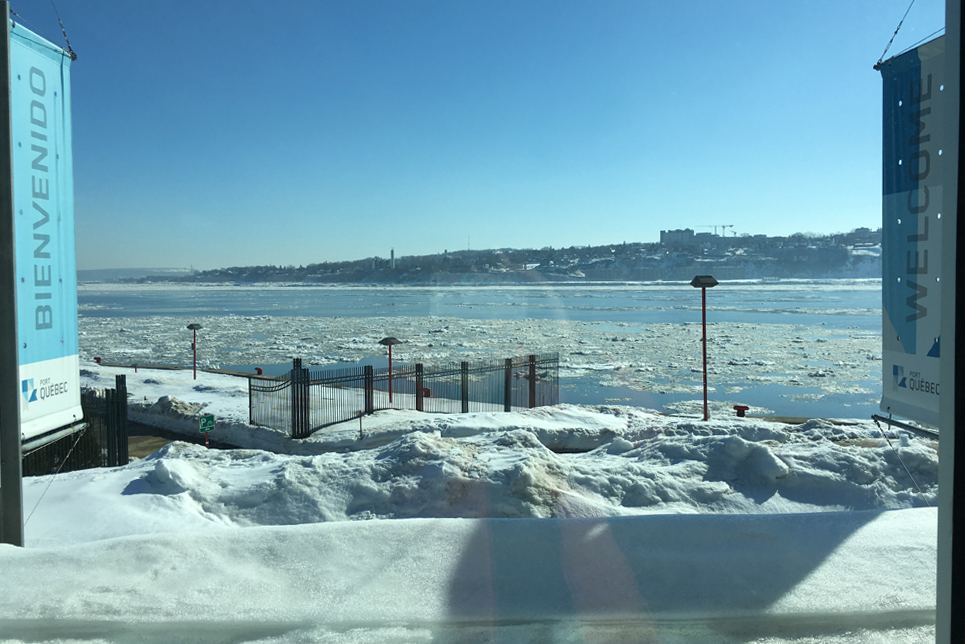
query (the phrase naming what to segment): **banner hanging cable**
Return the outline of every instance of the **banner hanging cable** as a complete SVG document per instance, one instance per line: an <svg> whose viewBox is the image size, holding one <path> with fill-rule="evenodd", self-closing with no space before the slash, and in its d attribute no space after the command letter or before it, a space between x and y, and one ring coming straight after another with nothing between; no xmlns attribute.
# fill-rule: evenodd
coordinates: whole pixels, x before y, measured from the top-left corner
<svg viewBox="0 0 965 644"><path fill-rule="evenodd" d="M916 0L912 0L908 8L899 23L894 33L886 46L884 51L879 59L873 68L878 71L893 42L909 13Z"/></svg>
<svg viewBox="0 0 965 644"><path fill-rule="evenodd" d="M927 36L914 43L898 54L897 53L896 57L916 48L920 45L926 42L931 40L946 30L943 27L936 30Z"/></svg>
<svg viewBox="0 0 965 644"><path fill-rule="evenodd" d="M77 56L72 48L63 23L59 15L59 13L53 0L51 0L51 3L64 37L66 45L66 49L72 61L77 60Z"/></svg>
<svg viewBox="0 0 965 644"><path fill-rule="evenodd" d="M52 39L45 34L22 16L11 9L10 11L10 15L17 19L18 22L28 27L38 35L52 42ZM63 23L60 19L59 15L55 6L54 5L54 10L61 28L67 47L65 51L72 62L77 60L77 54L73 51Z"/></svg>

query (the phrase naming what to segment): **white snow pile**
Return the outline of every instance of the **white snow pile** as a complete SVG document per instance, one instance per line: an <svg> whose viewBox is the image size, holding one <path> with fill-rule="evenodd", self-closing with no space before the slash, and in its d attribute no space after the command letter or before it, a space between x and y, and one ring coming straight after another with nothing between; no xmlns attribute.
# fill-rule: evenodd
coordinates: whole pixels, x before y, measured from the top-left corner
<svg viewBox="0 0 965 644"><path fill-rule="evenodd" d="M204 372L194 381L191 371L125 370L94 366L85 369L86 380L103 384L124 370L133 402L131 416L140 421L197 438L199 413L214 413L218 424L210 439L245 448L267 449L280 454L238 450L207 454L187 445L173 445L155 456L156 464L135 466L151 470L137 474L148 481L189 479L209 482L210 490L187 484L180 486L215 520L254 525L267 524L218 494L237 494L231 472L270 461L251 494L260 499L255 515L275 499L288 509L270 514L290 523L368 518L451 517L529 518L614 516L659 512L757 513L892 509L934 505L937 498L937 443L900 432L882 433L871 421L839 425L817 419L798 426L732 416L708 423L692 418L659 415L638 408L562 405L525 411L445 415L387 410L359 420L323 429L306 440L292 440L284 432L247 425L246 379Z"/></svg>
<svg viewBox="0 0 965 644"><path fill-rule="evenodd" d="M525 424L529 413L508 414L501 424L494 413L459 419L453 423L431 422L380 447L303 456L282 455L258 450L209 450L179 441L128 467L102 472L94 482L87 473L62 474L35 513L41 525L31 533L35 545L59 544L77 517L63 512L58 502L124 494L126 512L134 508L151 521L127 523L109 507L97 511L114 535L164 531L164 516L173 515L169 529L178 530L187 517L193 525L264 526L379 518L450 517L485 518L605 517L656 513L783 513L923 507L936 501L936 456L933 448L920 441L902 440L897 453L881 441L847 439L855 434L820 424L799 432L723 423L705 431L679 424L667 424L656 430L630 429L620 432L633 440L607 432L611 439L588 452L556 453L545 445L536 431L508 428L517 417ZM27 492L40 494L49 482L39 477L28 482ZM560 445L551 432L542 432L543 440ZM917 480L912 480L899 461L898 454ZM647 422L643 413L632 424Z"/></svg>
<svg viewBox="0 0 965 644"><path fill-rule="evenodd" d="M212 438L246 447L220 451L178 441L128 466L25 479L26 550L0 545L0 642L516 642L926 642L934 639L936 511L938 446L932 441L880 430L863 421L841 426L817 420L796 426L733 417L708 421L656 415L637 408L562 406L518 412L441 415L388 411L357 421L329 428L302 442L245 423L247 398L238 394L239 379L224 375L142 370L126 375L138 417L197 436L197 415L210 411L220 419ZM107 386L116 370L85 364L87 383Z"/></svg>

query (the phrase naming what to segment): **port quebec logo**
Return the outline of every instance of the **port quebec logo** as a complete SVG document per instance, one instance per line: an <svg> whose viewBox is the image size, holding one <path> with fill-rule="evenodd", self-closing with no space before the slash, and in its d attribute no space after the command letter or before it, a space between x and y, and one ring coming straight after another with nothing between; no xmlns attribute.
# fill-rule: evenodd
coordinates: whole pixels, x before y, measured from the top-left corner
<svg viewBox="0 0 965 644"><path fill-rule="evenodd" d="M906 382L906 378L904 375L904 370L903 366L893 365L894 387L895 389L900 388L907 388Z"/></svg>
<svg viewBox="0 0 965 644"><path fill-rule="evenodd" d="M36 402L38 398L37 394L37 390L34 386L34 379L31 378L22 380L22 394L27 403Z"/></svg>
<svg viewBox="0 0 965 644"><path fill-rule="evenodd" d="M52 382L50 378L44 378L40 380L39 387L35 386L33 378L23 379L21 387L23 397L28 404L33 402L42 401L67 393L69 388L67 382L60 382L56 383Z"/></svg>
<svg viewBox="0 0 965 644"><path fill-rule="evenodd" d="M910 371L906 377L903 366L893 365L893 390L903 388L913 392L931 394L936 396L940 394L940 383L924 380L920 371Z"/></svg>

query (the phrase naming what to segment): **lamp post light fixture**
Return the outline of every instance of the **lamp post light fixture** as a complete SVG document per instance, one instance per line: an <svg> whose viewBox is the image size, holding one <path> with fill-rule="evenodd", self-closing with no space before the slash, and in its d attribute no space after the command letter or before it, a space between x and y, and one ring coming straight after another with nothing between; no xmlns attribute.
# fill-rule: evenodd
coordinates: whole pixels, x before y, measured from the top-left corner
<svg viewBox="0 0 965 644"><path fill-rule="evenodd" d="M195 381L197 378L197 331L203 328L201 324L194 323L187 325L187 329L194 331L193 332L193 340L191 345L193 353L193 374Z"/></svg>
<svg viewBox="0 0 965 644"><path fill-rule="evenodd" d="M710 275L699 275L694 277L690 284L694 287L701 289L702 299L702 335L703 357L703 393L704 421L709 420L707 372L707 334L706 311L706 289L711 288L717 285L718 281Z"/></svg>
<svg viewBox="0 0 965 644"><path fill-rule="evenodd" d="M397 344L401 344L403 342L394 337L386 337L379 341L380 345L388 346L388 359L389 363L388 378L388 387L389 403L391 404L393 400L392 377L392 347Z"/></svg>

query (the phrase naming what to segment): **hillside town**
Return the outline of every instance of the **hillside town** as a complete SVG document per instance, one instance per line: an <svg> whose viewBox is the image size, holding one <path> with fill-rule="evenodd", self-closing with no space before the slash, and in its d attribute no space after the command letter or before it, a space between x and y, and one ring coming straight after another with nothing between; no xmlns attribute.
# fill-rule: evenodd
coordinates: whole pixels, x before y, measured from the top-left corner
<svg viewBox="0 0 965 644"><path fill-rule="evenodd" d="M727 236L725 226L720 232L696 232L691 228L661 231L659 243L624 242L599 246L574 246L563 248L471 250L445 250L437 254L418 256L397 256L393 248L387 257L373 257L352 261L326 262L301 266L249 266L132 278L127 281L241 282L400 283L459 283L478 284L550 281L634 281L689 280L696 274L711 274L720 279L839 278L872 278L881 276L881 229L859 228L848 233L821 235L799 233L784 237L744 234Z"/></svg>

